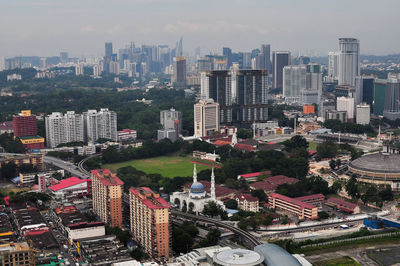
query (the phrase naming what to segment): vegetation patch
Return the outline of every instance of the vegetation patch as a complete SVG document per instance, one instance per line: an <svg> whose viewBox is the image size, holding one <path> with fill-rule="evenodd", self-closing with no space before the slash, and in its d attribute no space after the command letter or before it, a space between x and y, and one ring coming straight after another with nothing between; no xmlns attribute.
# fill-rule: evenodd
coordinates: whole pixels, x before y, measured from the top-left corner
<svg viewBox="0 0 400 266"><path fill-rule="evenodd" d="M344 257L334 259L317 262L316 262L312 265L321 266L343 266L358 266L362 265L350 257L346 256Z"/></svg>

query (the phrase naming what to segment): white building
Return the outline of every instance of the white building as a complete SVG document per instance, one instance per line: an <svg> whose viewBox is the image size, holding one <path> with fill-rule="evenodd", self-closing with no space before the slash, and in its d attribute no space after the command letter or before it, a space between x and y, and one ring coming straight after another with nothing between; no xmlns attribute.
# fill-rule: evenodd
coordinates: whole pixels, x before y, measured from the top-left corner
<svg viewBox="0 0 400 266"><path fill-rule="evenodd" d="M174 129L178 131L178 133L181 132L182 128L182 113L179 111L178 111L173 108L169 109L171 110L162 110L160 113L160 123L163 127L165 129Z"/></svg>
<svg viewBox="0 0 400 266"><path fill-rule="evenodd" d="M339 111L346 111L347 115L347 119L349 119L350 120L355 118L355 114L354 116L355 110L355 99L351 97L346 97L342 96L344 97L338 97L337 100L337 106L336 110Z"/></svg>
<svg viewBox="0 0 400 266"><path fill-rule="evenodd" d="M370 123L370 105L366 103L362 103L356 106L356 120L357 124L365 125Z"/></svg>
<svg viewBox="0 0 400 266"><path fill-rule="evenodd" d="M214 102L212 99L202 99L194 105L194 135L200 137L209 135L213 132L218 132L220 124L219 121L219 104Z"/></svg>
<svg viewBox="0 0 400 266"><path fill-rule="evenodd" d="M339 56L339 52L329 52L328 55L328 76L334 79L337 79L338 77L338 66Z"/></svg>
<svg viewBox="0 0 400 266"><path fill-rule="evenodd" d="M197 175L196 164L194 164L193 177L193 184L192 184L189 192L174 192L170 197L170 202L177 205L177 209L178 207L181 211L186 205L187 210L192 212L199 213L203 211L205 205L213 201L224 209L225 209L224 203L221 201L216 199L215 187L215 183L214 168L212 168L211 179L211 189L209 195L205 190L203 184L197 181Z"/></svg>
<svg viewBox="0 0 400 266"><path fill-rule="evenodd" d="M84 75L84 64L82 63L80 63L76 65L75 68L75 72L76 76L83 75Z"/></svg>
<svg viewBox="0 0 400 266"><path fill-rule="evenodd" d="M354 38L339 38L339 50L338 81L338 85L349 85L355 87L356 77L360 75L360 47L359 40Z"/></svg>
<svg viewBox="0 0 400 266"><path fill-rule="evenodd" d="M88 112L83 113L83 116L86 133L87 141L95 141L101 138L109 139L117 141L117 116L116 112L107 110L109 108L103 108L99 111L93 110L88 110Z"/></svg>
<svg viewBox="0 0 400 266"><path fill-rule="evenodd" d="M306 65L291 65L283 67L283 97L289 102L299 102L301 95L302 91L306 89L306 75L307 69Z"/></svg>
<svg viewBox="0 0 400 266"><path fill-rule="evenodd" d="M319 104L321 98L322 92L322 77L321 64L311 63L307 65L306 82L306 89L302 91L301 100L302 105L309 104Z"/></svg>
<svg viewBox="0 0 400 266"><path fill-rule="evenodd" d="M101 73L101 69L100 65L96 64L93 66L93 77L100 77Z"/></svg>
<svg viewBox="0 0 400 266"><path fill-rule="evenodd" d="M14 74L16 73L9 75L7 75L7 81L22 80L22 76L19 74Z"/></svg>
<svg viewBox="0 0 400 266"><path fill-rule="evenodd" d="M81 142L85 141L83 115L77 114L73 111L69 111L64 115L58 112L54 112L50 115L46 116L45 120L46 128L46 136L47 146L51 148L57 147L59 144L71 142Z"/></svg>
<svg viewBox="0 0 400 266"><path fill-rule="evenodd" d="M81 179L77 177L69 177L71 178L64 179L59 182L59 183L49 187L50 191L53 193L56 198L61 199L78 196L79 195L86 195L91 193L91 179Z"/></svg>
<svg viewBox="0 0 400 266"><path fill-rule="evenodd" d="M120 73L120 66L119 62L111 61L109 64L109 72L112 74L119 75Z"/></svg>

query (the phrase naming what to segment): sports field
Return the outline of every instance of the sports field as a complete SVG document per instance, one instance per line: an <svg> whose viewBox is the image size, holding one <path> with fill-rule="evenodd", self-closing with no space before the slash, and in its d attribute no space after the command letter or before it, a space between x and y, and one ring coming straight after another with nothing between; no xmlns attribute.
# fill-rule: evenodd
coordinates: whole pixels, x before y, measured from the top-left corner
<svg viewBox="0 0 400 266"><path fill-rule="evenodd" d="M153 174L155 173L160 174L165 177L186 176L193 176L193 163L191 163L192 157L184 157L173 155L169 156L163 156L145 159L133 160L119 163L111 164L106 164L101 167L107 168L115 172L120 168L128 166L136 167L135 168L148 174ZM197 172L209 168L208 166L197 164Z"/></svg>

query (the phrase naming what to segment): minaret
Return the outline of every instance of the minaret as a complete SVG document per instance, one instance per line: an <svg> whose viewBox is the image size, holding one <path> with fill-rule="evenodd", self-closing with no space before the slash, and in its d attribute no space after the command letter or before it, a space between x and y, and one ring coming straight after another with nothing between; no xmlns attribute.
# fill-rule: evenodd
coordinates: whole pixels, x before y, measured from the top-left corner
<svg viewBox="0 0 400 266"><path fill-rule="evenodd" d="M215 190L215 181L214 168L212 168L211 179L211 197L214 201L216 199Z"/></svg>
<svg viewBox="0 0 400 266"><path fill-rule="evenodd" d="M237 136L236 132L234 133L233 134L231 144L232 148L233 147L238 143Z"/></svg>
<svg viewBox="0 0 400 266"><path fill-rule="evenodd" d="M194 163L193 176L193 183L197 183L197 174L196 163Z"/></svg>

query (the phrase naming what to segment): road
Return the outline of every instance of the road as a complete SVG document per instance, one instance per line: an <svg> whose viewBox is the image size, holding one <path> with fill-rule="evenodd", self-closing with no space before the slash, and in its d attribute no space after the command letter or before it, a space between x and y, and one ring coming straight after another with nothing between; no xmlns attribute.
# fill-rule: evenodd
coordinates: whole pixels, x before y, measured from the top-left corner
<svg viewBox="0 0 400 266"><path fill-rule="evenodd" d="M70 172L73 176L76 176L83 179L89 178L89 174L80 171L78 167L72 163L53 157L48 156L44 156L44 162L47 164L53 165L65 170L66 171Z"/></svg>

